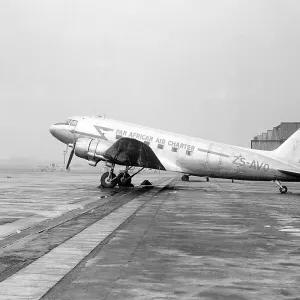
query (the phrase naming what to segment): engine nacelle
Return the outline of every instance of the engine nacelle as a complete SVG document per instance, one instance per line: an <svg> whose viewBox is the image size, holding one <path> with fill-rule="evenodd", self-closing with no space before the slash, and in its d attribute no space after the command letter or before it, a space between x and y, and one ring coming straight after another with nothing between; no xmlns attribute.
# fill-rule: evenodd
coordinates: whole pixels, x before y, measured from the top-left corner
<svg viewBox="0 0 300 300"><path fill-rule="evenodd" d="M89 161L89 164L94 166L101 160L106 160L104 156L103 156L105 152L112 144L106 140L100 140L85 138L79 138L76 143L75 148L75 155L81 158L85 159Z"/></svg>

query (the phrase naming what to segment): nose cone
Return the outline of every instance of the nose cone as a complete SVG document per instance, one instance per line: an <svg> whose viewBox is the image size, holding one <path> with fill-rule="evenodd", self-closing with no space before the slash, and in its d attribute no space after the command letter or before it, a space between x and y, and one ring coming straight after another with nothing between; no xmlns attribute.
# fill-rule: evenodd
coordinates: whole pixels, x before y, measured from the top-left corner
<svg viewBox="0 0 300 300"><path fill-rule="evenodd" d="M67 125L63 124L53 124L55 125L51 125L49 129L50 133L57 139L62 142L66 144L72 143L73 141L73 136L69 130Z"/></svg>
<svg viewBox="0 0 300 300"><path fill-rule="evenodd" d="M56 127L55 125L51 125L49 129L50 133L55 137Z"/></svg>

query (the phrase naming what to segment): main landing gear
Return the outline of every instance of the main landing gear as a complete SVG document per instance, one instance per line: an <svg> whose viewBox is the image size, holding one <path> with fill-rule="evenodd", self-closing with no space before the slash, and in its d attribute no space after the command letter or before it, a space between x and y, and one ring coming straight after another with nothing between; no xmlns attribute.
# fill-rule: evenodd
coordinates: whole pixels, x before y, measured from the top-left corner
<svg viewBox="0 0 300 300"><path fill-rule="evenodd" d="M101 186L107 188L112 188L116 186L117 184L120 186L132 186L131 181L134 176L141 172L145 168L142 168L132 175L131 175L127 172L133 167L126 166L125 170L119 173L117 177L115 174L114 171L115 164L112 164L110 171L105 173L101 176Z"/></svg>
<svg viewBox="0 0 300 300"><path fill-rule="evenodd" d="M185 174L183 176L182 174L181 180L184 181L189 181L189 176Z"/></svg>
<svg viewBox="0 0 300 300"><path fill-rule="evenodd" d="M281 186L281 182L277 180L274 180L274 181L279 187L280 194L281 193L287 193L288 190L286 186L282 185Z"/></svg>
<svg viewBox="0 0 300 300"><path fill-rule="evenodd" d="M101 181L101 186L107 188L112 188L116 186L117 182L117 178L114 172L115 163L114 165L113 163L109 172L105 172L101 177L100 183Z"/></svg>

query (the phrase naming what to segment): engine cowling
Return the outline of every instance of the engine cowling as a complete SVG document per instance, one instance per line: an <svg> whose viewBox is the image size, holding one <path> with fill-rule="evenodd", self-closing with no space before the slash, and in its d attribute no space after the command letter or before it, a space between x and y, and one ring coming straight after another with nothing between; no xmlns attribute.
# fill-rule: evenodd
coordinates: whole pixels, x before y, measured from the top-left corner
<svg viewBox="0 0 300 300"><path fill-rule="evenodd" d="M112 144L106 140L101 140L86 138L79 138L76 143L75 148L75 155L81 158L85 159L89 161L89 164L94 166L101 160L105 160L107 159L103 156L105 152Z"/></svg>

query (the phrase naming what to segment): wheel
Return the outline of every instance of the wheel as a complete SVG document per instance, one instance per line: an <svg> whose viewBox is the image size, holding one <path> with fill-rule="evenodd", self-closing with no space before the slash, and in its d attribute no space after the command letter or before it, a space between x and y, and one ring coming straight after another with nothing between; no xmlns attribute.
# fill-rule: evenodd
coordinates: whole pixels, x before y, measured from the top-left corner
<svg viewBox="0 0 300 300"><path fill-rule="evenodd" d="M184 181L189 181L189 176L187 175L182 175L181 180Z"/></svg>
<svg viewBox="0 0 300 300"><path fill-rule="evenodd" d="M127 173L121 172L118 176L117 181L119 186L127 186L131 184L131 180L130 175L126 172Z"/></svg>
<svg viewBox="0 0 300 300"><path fill-rule="evenodd" d="M122 172L118 175L117 182L119 186L127 186L131 184L131 180L130 175L126 172Z"/></svg>
<svg viewBox="0 0 300 300"><path fill-rule="evenodd" d="M112 180L117 176L113 173L111 174L111 178L109 178L110 172L108 172L104 173L101 177L101 186L107 188L112 188L116 186L117 182L117 180Z"/></svg>
<svg viewBox="0 0 300 300"><path fill-rule="evenodd" d="M287 189L288 190L286 186L283 186L279 188L280 192L283 193L287 193Z"/></svg>

